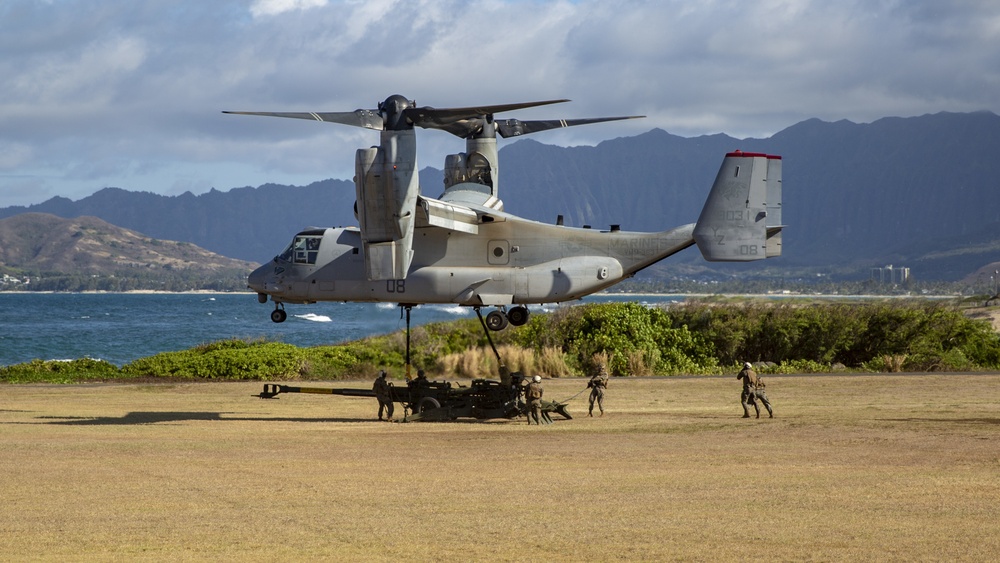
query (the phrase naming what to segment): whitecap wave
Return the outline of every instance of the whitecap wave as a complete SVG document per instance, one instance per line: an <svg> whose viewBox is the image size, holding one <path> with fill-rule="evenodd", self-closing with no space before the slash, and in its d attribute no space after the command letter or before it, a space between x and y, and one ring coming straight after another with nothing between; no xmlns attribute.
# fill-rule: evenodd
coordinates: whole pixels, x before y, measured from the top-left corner
<svg viewBox="0 0 1000 563"><path fill-rule="evenodd" d="M457 305L452 305L448 306L443 306L438 309L443 312L456 315L465 315L470 313L471 309L468 307Z"/></svg>
<svg viewBox="0 0 1000 563"><path fill-rule="evenodd" d="M377 303L376 307L380 309L394 309L398 306L394 303L386 302L379 302L381 303Z"/></svg>
<svg viewBox="0 0 1000 563"><path fill-rule="evenodd" d="M300 318L304 320L316 322L332 322L332 320L329 316L323 315L319 315L312 313L308 313L303 315L293 315L297 318Z"/></svg>

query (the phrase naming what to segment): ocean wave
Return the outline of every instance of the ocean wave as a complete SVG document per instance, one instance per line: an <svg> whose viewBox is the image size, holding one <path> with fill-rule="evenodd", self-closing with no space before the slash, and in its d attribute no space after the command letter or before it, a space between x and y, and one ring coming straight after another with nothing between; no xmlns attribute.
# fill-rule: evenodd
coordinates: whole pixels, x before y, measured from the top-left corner
<svg viewBox="0 0 1000 563"><path fill-rule="evenodd" d="M304 320L316 322L332 322L332 320L329 316L323 315L319 315L312 313L308 313L301 315L293 315L297 318L300 318Z"/></svg>
<svg viewBox="0 0 1000 563"><path fill-rule="evenodd" d="M450 305L446 306L441 306L436 308L442 312L457 315L466 315L471 312L471 308L469 307L458 305Z"/></svg>

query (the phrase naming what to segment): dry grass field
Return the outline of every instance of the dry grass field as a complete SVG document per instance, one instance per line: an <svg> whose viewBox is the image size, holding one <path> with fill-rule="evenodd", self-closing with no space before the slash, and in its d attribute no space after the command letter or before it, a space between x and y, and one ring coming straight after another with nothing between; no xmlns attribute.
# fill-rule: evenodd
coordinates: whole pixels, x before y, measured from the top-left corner
<svg viewBox="0 0 1000 563"><path fill-rule="evenodd" d="M777 418L742 420L735 377L611 380L604 418L586 418L586 393L571 402L576 419L538 428L516 421L391 424L374 421L375 400L321 395L287 395L268 401L251 398L262 386L249 383L0 387L0 560L265 560L425 561L792 560L998 560L1000 549L1000 375L770 376L768 390ZM586 385L581 379L546 380L546 398L568 398Z"/></svg>

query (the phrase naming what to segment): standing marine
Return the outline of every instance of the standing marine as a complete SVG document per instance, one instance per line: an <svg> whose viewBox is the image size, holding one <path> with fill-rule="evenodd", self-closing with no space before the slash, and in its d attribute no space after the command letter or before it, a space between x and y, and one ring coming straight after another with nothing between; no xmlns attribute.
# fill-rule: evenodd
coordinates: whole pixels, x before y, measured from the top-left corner
<svg viewBox="0 0 1000 563"><path fill-rule="evenodd" d="M390 385L387 380L387 374L385 370L381 370L379 375L374 382L373 389L379 404L378 419L383 421L383 411L386 411L386 420L392 421L394 409L391 393Z"/></svg>
<svg viewBox="0 0 1000 563"><path fill-rule="evenodd" d="M541 377L536 374L528 385L525 391L525 396L528 408L528 424L530 425L533 419L536 425L540 425L542 418L542 407L541 402L543 391L541 384Z"/></svg>
<svg viewBox="0 0 1000 563"><path fill-rule="evenodd" d="M596 374L592 376L588 383L588 387L591 391L589 398L589 416L593 417L593 409L596 401L600 411L600 416L604 415L603 401L609 377L606 366L602 364Z"/></svg>
<svg viewBox="0 0 1000 563"><path fill-rule="evenodd" d="M743 418L749 418L749 412L748 403L753 405L756 412L756 417L760 419L760 409L756 401L757 398L763 403L769 414L769 417L773 418L773 412L764 389L764 383L757 375L749 362L745 362L742 369L737 376L737 380L742 380L743 384L743 388L741 396L741 402L744 412Z"/></svg>

